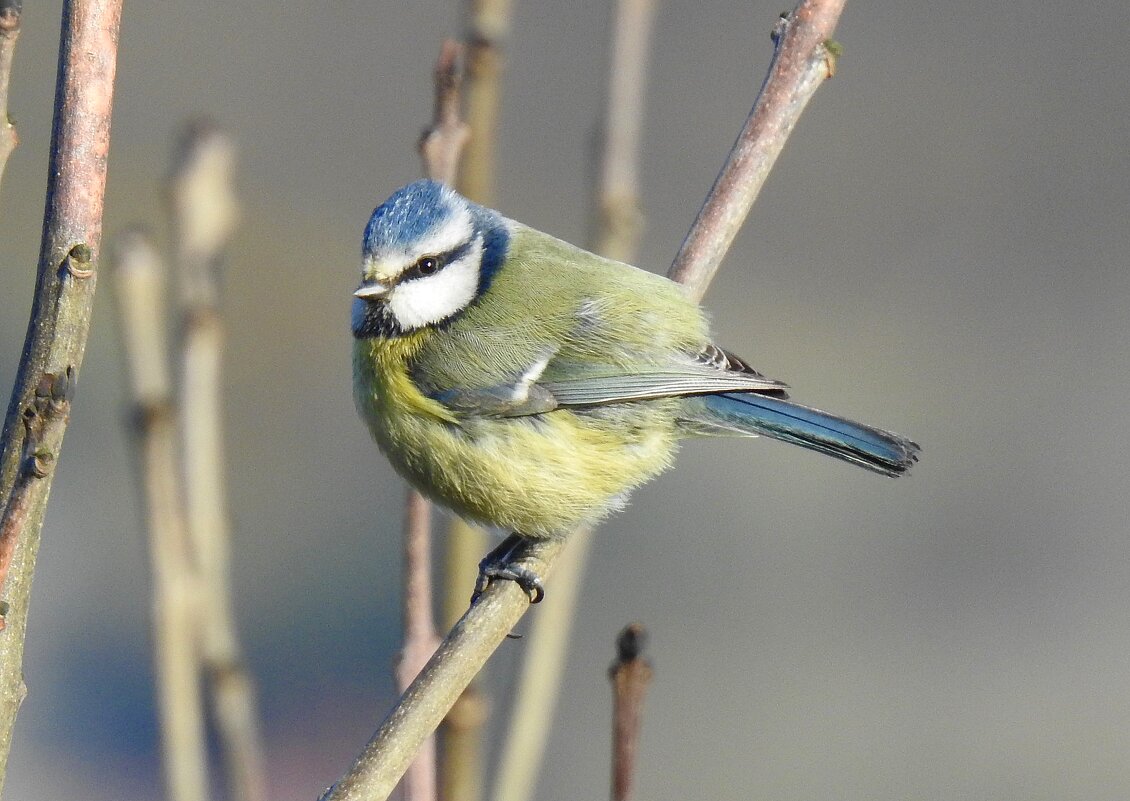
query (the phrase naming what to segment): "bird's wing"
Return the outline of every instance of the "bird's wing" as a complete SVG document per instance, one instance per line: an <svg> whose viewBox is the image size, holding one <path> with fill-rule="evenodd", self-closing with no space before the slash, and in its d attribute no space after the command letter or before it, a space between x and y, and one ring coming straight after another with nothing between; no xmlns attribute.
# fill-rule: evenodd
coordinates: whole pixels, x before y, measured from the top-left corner
<svg viewBox="0 0 1130 801"><path fill-rule="evenodd" d="M602 362L581 361L549 353L530 364L514 381L486 387L463 387L431 392L430 396L458 413L481 416L514 417L544 413L560 407L587 407L668 397L750 391L786 398L786 384L765 377L734 356L711 344L696 354L675 354L667 362L653 362L626 367Z"/></svg>
<svg viewBox="0 0 1130 801"><path fill-rule="evenodd" d="M570 363L562 359L552 359L536 385L552 394L559 406L589 406L667 397L742 391L755 391L786 398L786 384L764 377L741 360L710 343L697 354L673 354L668 360L624 367L619 365L587 362Z"/></svg>

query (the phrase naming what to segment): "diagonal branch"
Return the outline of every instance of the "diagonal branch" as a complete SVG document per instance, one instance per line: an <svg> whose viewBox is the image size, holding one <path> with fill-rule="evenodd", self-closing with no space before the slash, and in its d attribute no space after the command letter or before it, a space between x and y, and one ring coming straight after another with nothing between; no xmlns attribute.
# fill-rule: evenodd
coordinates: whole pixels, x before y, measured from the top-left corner
<svg viewBox="0 0 1130 801"><path fill-rule="evenodd" d="M531 624L517 688L512 694L511 717L497 771L493 801L525 801L532 798L550 735L577 605L593 538L593 528L587 527L570 534L568 546L558 564L553 592ZM598 210L597 230L590 246L595 253L620 261L634 263L642 220L639 198L639 157L649 48L655 8L655 0L617 0L609 72L609 83L604 114L603 149L595 200Z"/></svg>
<svg viewBox="0 0 1130 801"><path fill-rule="evenodd" d="M0 440L0 500L10 509L27 436L23 416L36 405L37 389L52 377L78 376L86 344L96 278L94 266L99 253L121 0L69 0L63 4L59 63L43 232L32 311L19 368ZM15 536L10 573L1 592L9 607L6 630L0 638L0 782L6 770L14 721L25 692L21 672L28 599L52 475L37 480L38 489ZM56 441L49 444L49 453L57 461L66 417L56 422Z"/></svg>
<svg viewBox="0 0 1130 801"><path fill-rule="evenodd" d="M687 286L692 297L701 299L741 226L792 130L808 102L825 79L834 73L834 55L826 44L830 42L845 0L803 0L791 14L783 15L773 33L775 52L765 82L741 132L668 273L668 277Z"/></svg>
<svg viewBox="0 0 1130 801"><path fill-rule="evenodd" d="M805 0L777 26L775 58L752 113L682 250L669 275L688 285L696 297L702 296L781 146L820 81L829 76L832 63L826 44L843 5L843 0ZM416 751L529 606L529 597L512 582L494 582L453 628L430 661L395 706L346 775L323 795L322 801L375 801L388 797ZM518 559L545 580L565 545L561 539L526 541ZM756 146L753 136L767 136L778 141L763 148ZM752 157L761 163L758 169L745 168ZM744 187L736 184L740 179L752 182Z"/></svg>

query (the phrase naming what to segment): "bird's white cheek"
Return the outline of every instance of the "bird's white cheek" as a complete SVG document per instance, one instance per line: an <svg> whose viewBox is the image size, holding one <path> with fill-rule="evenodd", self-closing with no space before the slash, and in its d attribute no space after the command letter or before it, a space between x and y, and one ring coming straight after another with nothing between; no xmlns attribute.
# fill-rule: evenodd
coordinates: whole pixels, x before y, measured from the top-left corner
<svg viewBox="0 0 1130 801"><path fill-rule="evenodd" d="M388 300L389 307L402 328L406 330L413 330L437 323L459 312L471 303L477 291L479 280L478 268L482 246L471 248L462 258L449 264L435 275L404 282L395 288Z"/></svg>

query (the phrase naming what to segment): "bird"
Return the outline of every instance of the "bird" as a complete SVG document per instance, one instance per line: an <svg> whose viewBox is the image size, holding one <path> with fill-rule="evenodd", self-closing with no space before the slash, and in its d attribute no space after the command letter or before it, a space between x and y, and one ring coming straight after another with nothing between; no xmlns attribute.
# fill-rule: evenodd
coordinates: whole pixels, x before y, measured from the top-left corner
<svg viewBox="0 0 1130 801"><path fill-rule="evenodd" d="M397 472L422 494L468 520L507 531L510 535L480 565L479 591L495 578L516 580L535 602L544 595L539 578L510 558L525 540L563 537L624 507L631 491L670 467L681 440L690 437L761 435L800 446L886 476L902 476L917 460L920 447L909 438L789 401L786 384L767 377L711 340L705 311L676 283L655 273L593 254L468 200L443 183L421 179L400 188L374 210L363 232L360 284L352 298L354 400L375 441Z"/></svg>

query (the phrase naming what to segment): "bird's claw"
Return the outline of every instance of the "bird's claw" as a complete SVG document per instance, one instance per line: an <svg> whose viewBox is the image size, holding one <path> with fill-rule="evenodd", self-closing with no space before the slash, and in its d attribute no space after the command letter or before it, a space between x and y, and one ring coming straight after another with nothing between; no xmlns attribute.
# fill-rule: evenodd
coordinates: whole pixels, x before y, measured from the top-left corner
<svg viewBox="0 0 1130 801"><path fill-rule="evenodd" d="M538 604L544 597L544 588L540 576L534 571L519 564L508 562L493 562L485 560L479 565L479 572L471 602L472 606L492 582L496 580L506 580L515 582L528 595L531 604Z"/></svg>

